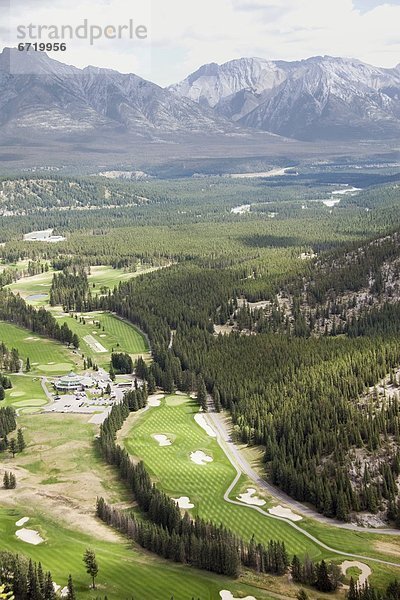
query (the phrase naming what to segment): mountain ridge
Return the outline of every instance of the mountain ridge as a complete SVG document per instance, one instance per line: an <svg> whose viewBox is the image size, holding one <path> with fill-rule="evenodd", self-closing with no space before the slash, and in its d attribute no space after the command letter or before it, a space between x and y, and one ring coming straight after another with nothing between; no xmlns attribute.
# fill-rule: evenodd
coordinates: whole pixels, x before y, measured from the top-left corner
<svg viewBox="0 0 400 600"><path fill-rule="evenodd" d="M327 56L317 56L299 61L271 61L255 57L235 59L219 65L215 63L201 67L182 81L168 88L181 97L186 97L205 107L212 108L219 116L227 118L243 126L272 132L282 136L308 140L318 139L375 138L394 138L400 131L400 71L398 66L388 69L371 66L357 59Z"/></svg>
<svg viewBox="0 0 400 600"><path fill-rule="evenodd" d="M45 53L5 48L0 55L0 132L12 139L29 131L47 136L66 136L73 140L75 136L107 133L134 135L139 140L164 143L163 136L168 135L168 143L175 143L180 135L214 136L214 141L225 136L265 136L264 144L279 136L283 144L287 140L356 142L362 140L378 140L386 142L400 136L400 65L389 69L372 66L355 59L326 56L318 56L298 61L275 61L254 57L235 59L222 64L210 63L202 66L181 82L164 88L135 74L123 74L111 69L90 66L80 69L51 58Z"/></svg>

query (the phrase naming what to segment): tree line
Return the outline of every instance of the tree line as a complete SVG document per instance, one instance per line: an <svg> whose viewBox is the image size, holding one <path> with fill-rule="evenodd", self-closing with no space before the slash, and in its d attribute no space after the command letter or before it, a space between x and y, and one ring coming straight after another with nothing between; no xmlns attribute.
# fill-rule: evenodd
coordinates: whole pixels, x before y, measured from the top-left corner
<svg viewBox="0 0 400 600"><path fill-rule="evenodd" d="M72 344L75 348L79 348L79 339L77 335L73 333L66 323L60 325L52 314L43 307L37 309L27 304L19 295L15 295L10 291L2 289L0 292L0 319L28 329L32 332L61 342L68 345Z"/></svg>
<svg viewBox="0 0 400 600"><path fill-rule="evenodd" d="M8 446L8 440L7 438L8 434L15 430L17 426L16 419L16 415L15 410L11 407L2 407L0 410L0 452L6 450Z"/></svg>
<svg viewBox="0 0 400 600"><path fill-rule="evenodd" d="M256 544L254 538L248 545L225 528L198 518L192 520L187 512L182 516L175 501L153 485L143 463L133 464L128 453L115 443L116 433L130 412L127 397L121 404L114 406L108 418L101 427L99 445L107 462L116 466L121 477L132 492L140 508L147 515L147 520L138 519L133 515L107 505L103 498L97 500L97 514L102 520L128 535L143 547L164 557L178 562L190 564L199 568L234 577L238 576L242 564L249 567L257 563L259 571L280 574L285 572L289 563L284 543L271 541L266 545ZM147 391L130 391L130 396L137 394L136 402L138 406L143 405L143 398Z"/></svg>

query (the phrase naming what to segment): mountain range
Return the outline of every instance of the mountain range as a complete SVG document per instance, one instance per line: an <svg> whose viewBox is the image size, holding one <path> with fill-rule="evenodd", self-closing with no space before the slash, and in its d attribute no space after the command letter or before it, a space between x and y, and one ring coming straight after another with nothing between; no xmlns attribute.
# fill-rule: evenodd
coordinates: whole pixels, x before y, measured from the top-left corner
<svg viewBox="0 0 400 600"><path fill-rule="evenodd" d="M51 59L42 52L19 52L15 49L5 48L0 55L0 133L10 136L31 131L46 135L60 135L75 136L90 133L130 133L147 140L166 134L171 137L180 134L247 135L252 132L267 132L276 136L308 141L325 140L393 140L400 135L400 65L392 69L374 67L357 60L323 56L295 62L271 61L258 58L243 58L220 65L214 63L203 66L180 83L164 88L135 75L94 67L79 69Z"/></svg>
<svg viewBox="0 0 400 600"><path fill-rule="evenodd" d="M214 63L203 66L183 81L169 88L180 96L190 99L205 108L212 108L215 114L243 126L269 131L287 137L309 140L328 139L395 138L400 130L400 65L392 69L377 68L356 60L323 56L295 62L269 61L258 58L244 58L219 65Z"/></svg>

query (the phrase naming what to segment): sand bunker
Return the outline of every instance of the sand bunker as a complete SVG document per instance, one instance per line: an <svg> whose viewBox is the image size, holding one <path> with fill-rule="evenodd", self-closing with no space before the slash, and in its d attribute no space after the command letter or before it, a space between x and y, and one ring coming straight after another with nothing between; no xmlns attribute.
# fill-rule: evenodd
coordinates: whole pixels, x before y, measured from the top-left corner
<svg viewBox="0 0 400 600"><path fill-rule="evenodd" d="M202 451L197 451L190 454L191 461L198 465L204 465L208 463L213 462L213 458L207 455Z"/></svg>
<svg viewBox="0 0 400 600"><path fill-rule="evenodd" d="M167 436L163 435L152 435L153 438L158 442L160 447L163 447L172 445L172 443L170 439Z"/></svg>
<svg viewBox="0 0 400 600"><path fill-rule="evenodd" d="M44 542L44 540L37 531L36 531L23 528L16 532L16 536L21 540L27 543L34 545L38 545Z"/></svg>
<svg viewBox="0 0 400 600"><path fill-rule="evenodd" d="M159 407L161 403L161 400L155 399L149 399L148 401L148 405L151 407Z"/></svg>
<svg viewBox="0 0 400 600"><path fill-rule="evenodd" d="M259 506L264 506L266 502L257 496L255 496L256 492L256 490L252 488L248 488L246 493L240 494L237 498L237 499L246 504L250 505Z"/></svg>
<svg viewBox="0 0 400 600"><path fill-rule="evenodd" d="M213 428L209 425L205 418L204 414L200 413L197 413L194 418L197 424L204 429L205 432L211 437L217 437L215 432Z"/></svg>
<svg viewBox="0 0 400 600"><path fill-rule="evenodd" d="M161 403L161 399L165 398L163 394L156 394L148 397L148 406L152 407L156 407L160 406Z"/></svg>
<svg viewBox="0 0 400 600"><path fill-rule="evenodd" d="M372 572L369 566L363 563L356 561L344 561L340 566L342 573L346 575L347 570L354 567L360 570L361 572L357 582L360 586L364 585L367 581ZM346 587L348 586L343 586Z"/></svg>
<svg viewBox="0 0 400 600"><path fill-rule="evenodd" d="M178 498L179 499L173 498L173 499L181 509L190 509L194 508L194 504L191 503L189 497L186 497L185 496Z"/></svg>
<svg viewBox="0 0 400 600"><path fill-rule="evenodd" d="M294 513L291 509L285 508L279 505L268 510L268 512L272 515L278 516L292 521L298 521L303 520L301 516Z"/></svg>
<svg viewBox="0 0 400 600"><path fill-rule="evenodd" d="M14 524L18 527L21 527L27 523L30 520L29 517L25 517L23 518L22 518Z"/></svg>
<svg viewBox="0 0 400 600"><path fill-rule="evenodd" d="M222 590L219 594L222 600L255 600L257 599L253 596L248 596L242 599L236 598L235 598L231 592L226 590Z"/></svg>

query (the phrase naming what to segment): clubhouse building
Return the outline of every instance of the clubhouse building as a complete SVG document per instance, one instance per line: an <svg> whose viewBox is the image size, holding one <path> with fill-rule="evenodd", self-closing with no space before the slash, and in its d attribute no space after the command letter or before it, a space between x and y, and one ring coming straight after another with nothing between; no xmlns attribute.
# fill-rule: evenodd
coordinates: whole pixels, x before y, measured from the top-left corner
<svg viewBox="0 0 400 600"><path fill-rule="evenodd" d="M85 389L94 387L95 383L90 376L79 376L72 372L69 373L69 374L60 378L54 382L54 386L57 391L62 392L72 392Z"/></svg>

